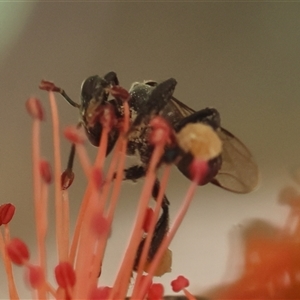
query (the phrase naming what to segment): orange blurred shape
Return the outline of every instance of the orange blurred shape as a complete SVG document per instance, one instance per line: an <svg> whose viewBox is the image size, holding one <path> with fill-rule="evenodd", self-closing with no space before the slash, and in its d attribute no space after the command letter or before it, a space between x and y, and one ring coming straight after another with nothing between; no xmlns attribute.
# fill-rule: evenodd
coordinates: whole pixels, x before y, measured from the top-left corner
<svg viewBox="0 0 300 300"><path fill-rule="evenodd" d="M268 236L248 236L245 241L245 267L239 279L220 291L215 299L219 299L234 300L239 299L256 300L279 299L283 300L294 299L300 299L300 249L299 222L300 218L298 209L300 200L293 197L294 202L289 202L291 208L291 212L286 222L287 226L280 230L272 237ZM296 224L295 228L290 228L292 223Z"/></svg>

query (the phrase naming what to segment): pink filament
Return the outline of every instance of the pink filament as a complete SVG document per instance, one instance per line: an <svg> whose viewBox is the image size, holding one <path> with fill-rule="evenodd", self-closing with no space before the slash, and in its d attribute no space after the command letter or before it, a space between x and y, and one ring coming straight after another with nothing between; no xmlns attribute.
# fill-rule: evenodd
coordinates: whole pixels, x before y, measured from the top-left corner
<svg viewBox="0 0 300 300"><path fill-rule="evenodd" d="M61 168L60 145L60 140L59 135L60 137L59 120L58 113L56 103L54 95L51 90L49 93L49 99L51 108L52 116L53 137L54 153L54 172L55 194L56 230L56 242L59 260L60 261L66 261L68 257L68 249L63 236L63 232L64 231L60 230L66 226L63 216L64 215L62 202L61 183Z"/></svg>
<svg viewBox="0 0 300 300"><path fill-rule="evenodd" d="M200 176L200 172L195 179L191 184L181 206L172 226L171 227L169 233L166 235L149 267L148 273L149 277L147 277L140 287L138 293L137 298L142 299L145 295L149 279L154 275L155 271L158 266L163 255L167 249L176 232L182 221L186 213L191 202L196 189L198 185L197 182L199 182Z"/></svg>
<svg viewBox="0 0 300 300"><path fill-rule="evenodd" d="M151 194L153 185L156 177L155 170L157 164L162 154L163 149L163 145L155 146L152 156L147 174L145 179L145 183L142 191L137 210L136 219L134 223L134 227L132 231L129 243L124 256L123 261L114 284L113 293L114 297L125 297L130 276L134 261L136 251L142 235L142 227L146 211Z"/></svg>
<svg viewBox="0 0 300 300"><path fill-rule="evenodd" d="M158 196L156 200L156 203L155 208L149 229L144 246L142 252L139 263L137 271L137 275L135 284L134 288L131 299L135 299L136 296L140 286L140 281L142 277L143 269L146 262L148 252L149 252L150 245L158 218L161 207L162 202L168 179L170 175L171 165L167 165L165 169L161 182L161 184Z"/></svg>

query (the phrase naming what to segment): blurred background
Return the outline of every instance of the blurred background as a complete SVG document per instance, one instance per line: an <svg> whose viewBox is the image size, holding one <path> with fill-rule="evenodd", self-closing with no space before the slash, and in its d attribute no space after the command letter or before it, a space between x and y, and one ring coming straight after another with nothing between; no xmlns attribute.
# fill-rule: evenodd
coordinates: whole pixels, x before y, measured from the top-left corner
<svg viewBox="0 0 300 300"><path fill-rule="evenodd" d="M37 88L41 79L51 80L63 88L73 100L79 101L81 83L86 77L97 74L101 76L112 70L117 72L122 87L129 88L132 82L146 79L161 80L174 77L178 82L174 96L196 110L209 106L217 108L221 115L222 126L241 139L252 152L259 166L261 175L259 189L247 195L234 194L209 184L198 188L192 206L171 246L173 253L173 271L157 281L164 283L168 294L171 290L168 283L182 273L190 280L190 292L200 293L219 283L233 280L238 273L239 255L236 255L237 267L229 274L225 272L229 255L231 236L238 235L249 220L261 219L281 226L287 215L287 208L278 204L278 195L282 187L294 184L290 176L291 171L299 165L300 66L299 62L300 44L300 3L232 3L130 2L24 2L0 3L0 110L1 114L0 181L1 203L12 202L17 206L16 214L11 224L12 236L22 237L34 250L35 246L34 217L32 208L31 123L24 106L26 99L30 96L36 96L41 99L47 112L47 121L42 128L42 154L52 161L52 141L49 108L47 94ZM112 284L123 250L120 244L124 244L130 231L142 180L135 184L128 182L123 183L122 197L117 213L100 284ZM171 206L171 218L175 215L189 185L189 181L174 168L167 191ZM72 220L73 224L87 182L77 161L75 165L76 178L70 190ZM78 122L78 112L57 95L61 127ZM0 263L0 299L7 298L6 280ZM55 266L56 252L53 237L48 242L51 263ZM69 150L68 142L62 141L62 163L66 162ZM22 282L23 271L16 267L17 279ZM26 287L21 283L22 299L27 297ZM96 149L88 145L91 158L95 155ZM55 229L53 219L50 228ZM51 205L50 214L54 212Z"/></svg>

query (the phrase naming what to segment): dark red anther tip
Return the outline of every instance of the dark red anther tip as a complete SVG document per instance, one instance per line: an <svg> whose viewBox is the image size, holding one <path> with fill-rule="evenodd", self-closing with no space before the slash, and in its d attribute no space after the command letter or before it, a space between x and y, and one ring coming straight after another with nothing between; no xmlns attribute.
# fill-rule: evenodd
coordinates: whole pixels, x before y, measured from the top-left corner
<svg viewBox="0 0 300 300"><path fill-rule="evenodd" d="M77 144L83 144L86 140L86 135L80 130L75 126L71 125L71 126L66 127L63 132L65 137L72 143Z"/></svg>
<svg viewBox="0 0 300 300"><path fill-rule="evenodd" d="M148 299L150 300L154 300L163 299L164 292L164 288L162 284L158 283L153 283L155 284L152 284L148 291Z"/></svg>
<svg viewBox="0 0 300 300"><path fill-rule="evenodd" d="M99 190L102 188L103 184L103 174L101 170L98 168L96 167L91 170L91 179L92 179L96 189Z"/></svg>
<svg viewBox="0 0 300 300"><path fill-rule="evenodd" d="M106 233L110 230L110 227L107 219L103 216L102 212L95 212L91 218L91 225L92 229L96 234L100 236Z"/></svg>
<svg viewBox="0 0 300 300"><path fill-rule="evenodd" d="M89 300L104 300L109 299L110 291L111 293L112 288L107 286L103 286L105 287L99 287L93 290L90 295Z"/></svg>
<svg viewBox="0 0 300 300"><path fill-rule="evenodd" d="M113 87L109 88L109 92L110 92L112 96L121 99L123 101L128 101L130 97L130 95L128 91L122 87L117 85L118 86L111 86Z"/></svg>
<svg viewBox="0 0 300 300"><path fill-rule="evenodd" d="M146 213L143 225L143 229L146 234L149 230L151 222L153 218L154 213L152 208L148 207Z"/></svg>
<svg viewBox="0 0 300 300"><path fill-rule="evenodd" d="M60 88L56 86L53 82L44 80L41 80L40 85L39 83L39 88L42 90L49 91L60 92Z"/></svg>
<svg viewBox="0 0 300 300"><path fill-rule="evenodd" d="M37 289L41 287L45 280L42 268L39 266L33 265L29 265L31 266L28 266L27 278L31 287L34 289Z"/></svg>
<svg viewBox="0 0 300 300"><path fill-rule="evenodd" d="M44 111L41 103L39 99L34 97L30 97L26 102L25 105L28 112L31 116L33 118L42 121L44 120Z"/></svg>
<svg viewBox="0 0 300 300"><path fill-rule="evenodd" d="M68 189L71 185L73 181L75 176L73 171L72 171L68 169L64 171L61 176L61 186L62 190L64 190Z"/></svg>
<svg viewBox="0 0 300 300"><path fill-rule="evenodd" d="M51 167L48 161L44 160L41 160L39 166L40 174L45 183L50 184L52 181L52 174Z"/></svg>
<svg viewBox="0 0 300 300"><path fill-rule="evenodd" d="M17 238L13 238L6 246L6 251L8 255L12 262L18 265L23 265L25 262L29 260L30 254L29 256L29 251L27 246L24 242Z"/></svg>
<svg viewBox="0 0 300 300"><path fill-rule="evenodd" d="M191 164L190 167L190 172L192 180L198 183L199 185L202 184L203 180L204 180L206 175L208 171L208 166L207 161L200 160L196 159L194 159Z"/></svg>
<svg viewBox="0 0 300 300"><path fill-rule="evenodd" d="M164 118L157 116L158 117L154 117L150 122L150 125L152 129L152 131L149 138L150 142L155 145L158 144L167 144L171 142L171 137L172 131L169 124L167 122Z"/></svg>
<svg viewBox="0 0 300 300"><path fill-rule="evenodd" d="M172 289L174 292L178 292L185 288L189 286L189 280L183 276L181 275L176 278L176 279L171 282Z"/></svg>
<svg viewBox="0 0 300 300"><path fill-rule="evenodd" d="M90 300L96 300L101 299L99 300L109 299L109 295L112 289L111 287L105 286L103 287L99 287L95 289L92 291L90 296Z"/></svg>
<svg viewBox="0 0 300 300"><path fill-rule="evenodd" d="M0 206L0 225L4 224L8 224L11 220L14 215L15 211L15 206L13 204L9 203L8 203Z"/></svg>
<svg viewBox="0 0 300 300"><path fill-rule="evenodd" d="M61 288L73 287L75 285L76 281L76 277L75 272L72 266L69 262L60 262L55 268L55 277L58 284Z"/></svg>

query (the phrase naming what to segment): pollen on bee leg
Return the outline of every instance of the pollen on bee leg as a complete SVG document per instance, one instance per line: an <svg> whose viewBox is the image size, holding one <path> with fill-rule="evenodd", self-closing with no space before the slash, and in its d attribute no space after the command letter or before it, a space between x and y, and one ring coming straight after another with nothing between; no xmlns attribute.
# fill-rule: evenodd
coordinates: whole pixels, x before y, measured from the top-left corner
<svg viewBox="0 0 300 300"><path fill-rule="evenodd" d="M222 148L222 143L216 132L215 132L211 126L206 125L202 123L191 123L193 124L188 124L184 127L181 130L177 135L178 143L181 149L192 154L195 158L207 161L216 157L221 154Z"/></svg>

